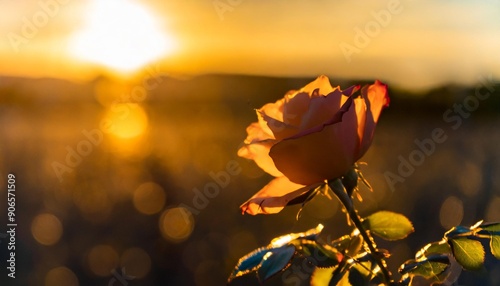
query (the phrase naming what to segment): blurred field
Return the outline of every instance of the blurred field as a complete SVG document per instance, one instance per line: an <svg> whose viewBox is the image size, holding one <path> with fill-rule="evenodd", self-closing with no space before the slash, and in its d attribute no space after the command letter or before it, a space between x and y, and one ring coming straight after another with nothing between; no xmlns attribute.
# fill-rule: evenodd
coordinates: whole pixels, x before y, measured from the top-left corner
<svg viewBox="0 0 500 286"><path fill-rule="evenodd" d="M5 186L8 173L15 173L17 181L17 277L14 284L6 277L5 260L7 253L4 243L0 244L0 285L57 285L108 285L124 269L131 285L223 285L239 257L284 233L304 231L321 223L326 224L325 234L336 238L347 232L346 220L337 203L319 196L305 207L299 220L294 219L299 207L292 207L274 216L242 216L238 207L271 178L250 162L236 156L236 151L246 135L245 127L256 119L254 109L280 98L287 90L299 88L312 79L213 75L184 80L165 77L155 79L158 85L133 99L123 100L122 96L143 85L142 81L122 82L102 76L90 83L78 84L51 79L0 78L0 183ZM382 115L372 147L362 160L369 164L362 169L375 191L362 190L364 202L359 205L362 216L383 209L404 213L414 222L416 232L404 241L379 244L394 254L389 260L392 272L427 242L438 240L449 227L457 224L470 225L479 220L500 221L500 130L500 85L496 85L492 94L454 130L453 123L442 119L445 112L474 94L474 87L450 86L433 89L425 94L412 94L390 87L391 105ZM435 128L442 128L447 138L402 182L396 183L392 192L384 176L385 171L397 174L401 156L406 159L417 147L413 141L428 139ZM458 285L500 285L500 264L489 255L486 264L488 272L463 273ZM228 164L236 164L242 171L230 176L227 185L217 187L215 176L228 168ZM204 208L196 209L196 189L201 191L211 185L214 196L203 203ZM69 152L79 149L87 154L71 167L65 162ZM107 118L116 124L115 134L102 132L100 123ZM98 144L84 145L88 132L104 134ZM6 189L0 189L0 210L6 207ZM268 285L289 285L283 277L276 277ZM58 175L54 170L54 162L70 167ZM191 215L178 208L181 204L196 210ZM350 82L330 80L346 88ZM6 222L6 211L1 211L2 222ZM124 105L116 105L116 98L122 98ZM3 223L0 232L5 233Z"/></svg>

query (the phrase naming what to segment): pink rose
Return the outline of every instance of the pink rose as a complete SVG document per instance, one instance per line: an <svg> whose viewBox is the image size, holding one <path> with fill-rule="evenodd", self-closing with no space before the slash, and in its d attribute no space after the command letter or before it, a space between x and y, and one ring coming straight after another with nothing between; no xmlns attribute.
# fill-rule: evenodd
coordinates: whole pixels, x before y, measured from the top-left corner
<svg viewBox="0 0 500 286"><path fill-rule="evenodd" d="M242 148L238 150L238 155L255 161L258 166L275 178L240 207L242 211L253 215L261 213L267 214L279 212L293 199L328 180L340 177L348 172L356 161L364 155L372 141L376 124L383 108L390 104L386 85L378 81L371 85L364 86L358 94L360 86L352 86L343 91L338 87L333 88L326 76L321 76L298 91L290 91L281 99L274 103L269 103L257 110L258 122L252 123L247 129L248 135Z"/></svg>

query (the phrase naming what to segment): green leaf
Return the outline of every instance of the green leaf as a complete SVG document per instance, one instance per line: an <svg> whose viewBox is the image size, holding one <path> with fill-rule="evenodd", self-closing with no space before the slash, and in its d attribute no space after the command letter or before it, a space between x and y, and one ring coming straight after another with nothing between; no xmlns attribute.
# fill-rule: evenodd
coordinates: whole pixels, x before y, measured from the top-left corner
<svg viewBox="0 0 500 286"><path fill-rule="evenodd" d="M386 211L380 211L369 216L363 220L363 225L369 230L373 233L384 239L389 240L397 240L406 238L409 234L413 232L414 230L412 223L404 215L392 212Z"/></svg>
<svg viewBox="0 0 500 286"><path fill-rule="evenodd" d="M450 239L453 253L458 263L464 268L468 270L480 270L483 266L485 254L482 244L478 241L462 237Z"/></svg>
<svg viewBox="0 0 500 286"><path fill-rule="evenodd" d="M373 279L377 277L377 275L381 275L382 280L383 276L371 253L365 253L356 257L351 265L349 277L349 281L354 285L370 285L370 282L374 283Z"/></svg>
<svg viewBox="0 0 500 286"><path fill-rule="evenodd" d="M445 237L448 238L463 237L473 235L473 232L470 227L462 226L457 226L450 229L450 230L445 233Z"/></svg>
<svg viewBox="0 0 500 286"><path fill-rule="evenodd" d="M331 286L352 286L349 282L348 275L345 275L349 272L347 267L342 267L338 266L332 274L332 277L328 285Z"/></svg>
<svg viewBox="0 0 500 286"><path fill-rule="evenodd" d="M244 275L257 269L262 261L264 256L269 252L269 248L263 247L250 253L239 259L239 260L229 279L229 281L237 277Z"/></svg>
<svg viewBox="0 0 500 286"><path fill-rule="evenodd" d="M288 234L275 238L271 241L270 247L274 248L295 243L296 243L301 240L307 240L316 241L317 238L321 232L324 227L321 223L317 227L304 232L298 233L292 233Z"/></svg>
<svg viewBox="0 0 500 286"><path fill-rule="evenodd" d="M450 263L449 258L447 254L433 254L426 257L421 260L409 260L404 263L398 270L404 277L413 276L421 276L427 279L431 279L435 281L441 281L447 276L445 272L449 269Z"/></svg>
<svg viewBox="0 0 500 286"><path fill-rule="evenodd" d="M313 286L321 286L328 285L328 284L332 277L333 273L333 272L336 267L332 267L330 268L315 268L312 274L310 281L310 285Z"/></svg>
<svg viewBox="0 0 500 286"><path fill-rule="evenodd" d="M479 228L482 229L478 232L481 234L494 235L500 235L500 223L487 223L479 226Z"/></svg>
<svg viewBox="0 0 500 286"><path fill-rule="evenodd" d="M500 223L484 223L479 226L480 228L489 231L500 232Z"/></svg>
<svg viewBox="0 0 500 286"><path fill-rule="evenodd" d="M347 268L340 266L328 268L315 268L312 274L311 278L309 282L311 286L323 286L327 285L336 286L352 286L349 282L348 275L345 274L348 273Z"/></svg>
<svg viewBox="0 0 500 286"><path fill-rule="evenodd" d="M450 265L445 263L435 262L426 261L418 264L418 266L413 269L409 272L415 275L423 276L424 278L431 279L438 281L441 280L439 276L445 271L446 271L449 266Z"/></svg>
<svg viewBox="0 0 500 286"><path fill-rule="evenodd" d="M332 246L338 250L338 251L350 256L354 256L359 253L362 249L363 243L363 238L359 235L345 235L332 242Z"/></svg>
<svg viewBox="0 0 500 286"><path fill-rule="evenodd" d="M339 264L342 260L344 256L336 249L328 245L322 245L316 242L310 241L303 241L299 249L306 255L309 262L313 264L314 266L323 268L335 266Z"/></svg>
<svg viewBox="0 0 500 286"><path fill-rule="evenodd" d="M264 281L266 280L275 274L286 268L289 264L295 252L295 247L292 245L286 246L274 249L273 249L264 255L263 260L258 269L258 274L259 280Z"/></svg>
<svg viewBox="0 0 500 286"><path fill-rule="evenodd" d="M490 246L491 251L495 258L500 259L500 236L493 235L492 237L491 235Z"/></svg>
<svg viewBox="0 0 500 286"><path fill-rule="evenodd" d="M438 242L433 242L428 244L418 251L415 257L418 261L430 255L431 254L446 254L451 253L451 249L449 245L446 241L443 240Z"/></svg>

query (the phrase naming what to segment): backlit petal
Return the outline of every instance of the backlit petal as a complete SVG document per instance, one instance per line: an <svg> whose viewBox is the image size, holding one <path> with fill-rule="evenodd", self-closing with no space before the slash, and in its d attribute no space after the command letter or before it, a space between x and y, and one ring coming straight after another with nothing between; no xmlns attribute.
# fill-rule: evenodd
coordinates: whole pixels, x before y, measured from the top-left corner
<svg viewBox="0 0 500 286"><path fill-rule="evenodd" d="M247 213L252 215L261 214L271 214L280 212L288 203L290 201L306 192L310 189L302 185L296 184L292 182L286 177L277 177L265 186L251 198L243 204L240 207L243 213Z"/></svg>
<svg viewBox="0 0 500 286"><path fill-rule="evenodd" d="M325 75L321 75L313 81L302 88L302 89L299 90L308 94L312 94L312 93L315 89L319 89L319 95L326 95L332 92L334 89L331 85L329 79Z"/></svg>
<svg viewBox="0 0 500 286"><path fill-rule="evenodd" d="M358 155L360 158L365 154L372 142L375 129L377 123L382 110L384 108L388 106L390 101L387 91L387 86L379 81L377 80L374 84L369 86L362 89L361 94L364 100L367 107L366 114L365 125L363 134L361 138L361 144L360 151Z"/></svg>
<svg viewBox="0 0 500 286"><path fill-rule="evenodd" d="M274 142L266 141L262 141L264 142L248 144L241 147L238 151L238 156L255 161L256 164L263 170L269 174L275 177L279 177L284 175L276 168L273 161L269 154L270 149Z"/></svg>

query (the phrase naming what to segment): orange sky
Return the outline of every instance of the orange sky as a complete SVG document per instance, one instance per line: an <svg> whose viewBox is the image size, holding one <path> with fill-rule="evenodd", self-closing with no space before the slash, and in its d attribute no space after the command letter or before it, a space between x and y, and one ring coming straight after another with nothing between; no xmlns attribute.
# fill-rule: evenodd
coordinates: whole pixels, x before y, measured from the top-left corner
<svg viewBox="0 0 500 286"><path fill-rule="evenodd" d="M289 76L313 76L325 74L335 77L358 78L378 78L390 83L411 88L424 88L448 81L474 83L478 76L492 75L500 79L500 17L500 1L417 1L413 0L365 1L333 1L279 0L271 1L237 0L192 1L174 0L167 1L153 0L79 0L26 0L22 1L1 1L1 8L0 73L5 75L62 77L74 80L88 80L103 70L132 72L146 64L160 66L165 72L187 74L221 72Z"/></svg>

